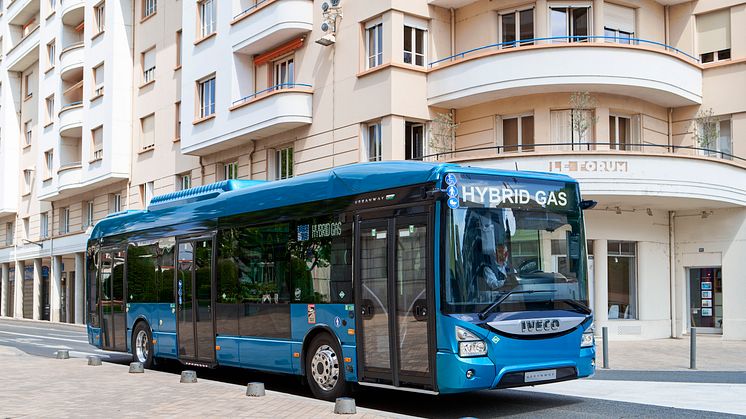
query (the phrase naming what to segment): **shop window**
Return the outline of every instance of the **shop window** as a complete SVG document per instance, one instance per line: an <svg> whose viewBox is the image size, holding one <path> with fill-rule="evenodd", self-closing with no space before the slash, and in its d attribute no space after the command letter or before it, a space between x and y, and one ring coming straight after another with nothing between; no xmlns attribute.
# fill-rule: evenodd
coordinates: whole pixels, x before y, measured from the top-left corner
<svg viewBox="0 0 746 419"><path fill-rule="evenodd" d="M718 11L696 16L698 49L702 63L731 59L731 39L730 16L730 9L725 9Z"/></svg>
<svg viewBox="0 0 746 419"><path fill-rule="evenodd" d="M618 241L608 241L608 319L638 319L637 304L637 273L636 250L636 242Z"/></svg>
<svg viewBox="0 0 746 419"><path fill-rule="evenodd" d="M721 267L713 267L711 268L695 268L689 269L689 290L690 310L691 314L690 321L690 327L706 328L722 329L723 317L723 304L722 271Z"/></svg>
<svg viewBox="0 0 746 419"><path fill-rule="evenodd" d="M534 10L532 6L531 8L520 10L503 11L499 15L499 38L503 48L509 48L518 45L532 45L534 37Z"/></svg>

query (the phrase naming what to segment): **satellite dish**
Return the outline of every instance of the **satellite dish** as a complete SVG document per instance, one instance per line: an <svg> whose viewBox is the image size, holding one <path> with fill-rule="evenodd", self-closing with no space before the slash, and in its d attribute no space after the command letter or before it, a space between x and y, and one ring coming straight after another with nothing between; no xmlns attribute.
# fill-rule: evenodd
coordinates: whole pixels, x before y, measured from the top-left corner
<svg viewBox="0 0 746 419"><path fill-rule="evenodd" d="M331 0L331 4L334 8L335 7L339 6L340 2L340 0Z"/></svg>
<svg viewBox="0 0 746 419"><path fill-rule="evenodd" d="M327 32L329 29L330 28L328 23L327 22L323 22L321 25L321 29L323 32Z"/></svg>
<svg viewBox="0 0 746 419"><path fill-rule="evenodd" d="M321 5L321 7L323 12L327 12L330 6L329 7L329 3L325 2Z"/></svg>

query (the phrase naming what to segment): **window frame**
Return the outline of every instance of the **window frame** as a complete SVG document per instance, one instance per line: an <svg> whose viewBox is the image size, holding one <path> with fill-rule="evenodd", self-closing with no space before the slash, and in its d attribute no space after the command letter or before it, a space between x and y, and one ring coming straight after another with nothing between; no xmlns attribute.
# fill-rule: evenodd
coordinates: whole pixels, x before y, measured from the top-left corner
<svg viewBox="0 0 746 419"><path fill-rule="evenodd" d="M279 180L288 179L294 177L294 147L291 145L275 150L275 180Z"/></svg>
<svg viewBox="0 0 746 419"><path fill-rule="evenodd" d="M156 78L157 57L155 44L141 52L141 63L142 77L141 84L144 85L155 82ZM152 54L152 66L146 68L146 58L149 57L149 54Z"/></svg>
<svg viewBox="0 0 746 419"><path fill-rule="evenodd" d="M201 36L196 39L204 39L217 32L217 4L216 0L199 0L197 3L197 33ZM205 16L209 6L210 8L210 19L206 21Z"/></svg>
<svg viewBox="0 0 746 419"><path fill-rule="evenodd" d="M222 180L233 180L238 179L238 161L236 160L234 161L222 163L222 169L223 171L222 176Z"/></svg>
<svg viewBox="0 0 746 419"><path fill-rule="evenodd" d="M294 52L272 61L272 85L276 90L294 87L295 81L295 55ZM284 65L287 78L282 80L282 76L280 73Z"/></svg>
<svg viewBox="0 0 746 419"><path fill-rule="evenodd" d="M94 201L84 201L82 205L84 215L83 219L82 228L85 229L90 226L93 226L94 222L94 212L95 208Z"/></svg>
<svg viewBox="0 0 746 419"><path fill-rule="evenodd" d="M45 239L49 237L49 213L47 212L42 212L40 215L40 232L39 236L41 239Z"/></svg>
<svg viewBox="0 0 746 419"><path fill-rule="evenodd" d="M96 31L94 34L94 36L104 32L105 30L105 19L106 13L105 6L107 1L103 0L93 6L94 27Z"/></svg>
<svg viewBox="0 0 746 419"><path fill-rule="evenodd" d="M45 98L45 108L46 124L44 125L49 125L54 123L56 119L55 106L55 95L53 94Z"/></svg>
<svg viewBox="0 0 746 419"><path fill-rule="evenodd" d="M156 14L157 12L157 0L142 0L141 5L142 9L141 20L142 21Z"/></svg>
<svg viewBox="0 0 746 419"><path fill-rule="evenodd" d="M104 156L104 137L103 124L91 129L91 155L92 161L102 160ZM97 131L101 133L100 147L96 147L96 135Z"/></svg>
<svg viewBox="0 0 746 419"><path fill-rule="evenodd" d="M32 125L33 120L29 120L25 122L24 123L24 148L27 147L31 146L33 141L33 123Z"/></svg>
<svg viewBox="0 0 746 419"><path fill-rule="evenodd" d="M422 158L426 153L427 124L425 122L417 121L405 121L405 160L422 160ZM414 134L413 130L418 127L422 128L421 144L420 146L421 156L415 156L415 149ZM410 141L410 147L407 147L407 141ZM410 139L407 139L408 135Z"/></svg>
<svg viewBox="0 0 746 419"><path fill-rule="evenodd" d="M383 65L383 46L384 42L383 35L383 22L381 18L377 18L370 21L365 24L365 50L366 54L365 59L365 69L372 69ZM371 33L373 33L373 41L374 45L371 45ZM371 48L375 48L375 51Z"/></svg>
<svg viewBox="0 0 746 419"><path fill-rule="evenodd" d="M47 70L53 69L56 65L57 60L56 53L56 39L52 39L49 43L46 44L47 52Z"/></svg>
<svg viewBox="0 0 746 419"><path fill-rule="evenodd" d="M54 149L50 149L44 152L44 166L45 170L44 177L44 181L51 179L53 177L54 163Z"/></svg>
<svg viewBox="0 0 746 419"><path fill-rule="evenodd" d="M61 235L70 234L70 210L69 206L67 207L60 208L59 233Z"/></svg>
<svg viewBox="0 0 746 419"><path fill-rule="evenodd" d="M94 99L104 95L105 75L104 71L105 69L104 62L102 62L92 68L93 82L93 97ZM99 73L101 70L101 81L99 84L96 77Z"/></svg>
<svg viewBox="0 0 746 419"><path fill-rule="evenodd" d="M627 305L634 307L634 315L630 317L616 318L608 318L612 320L635 321L640 319L639 290L639 261L638 242L634 241L620 240L607 240L607 259L614 258L626 258L634 260L634 268L631 273L634 275L634 280L630 282L630 289L629 293L630 303ZM632 245L634 249L632 253L626 253L622 251L622 244ZM616 244L620 247L618 252L613 252L608 250L611 244ZM607 314L610 309L608 295L608 289L607 292Z"/></svg>
<svg viewBox="0 0 746 419"><path fill-rule="evenodd" d="M190 189L192 186L191 174L190 172L186 172L181 174L177 175L179 188L178 190L183 190Z"/></svg>
<svg viewBox="0 0 746 419"><path fill-rule="evenodd" d="M156 139L156 131L155 133L156 125L155 112L147 115L140 118L140 146L141 150L147 150L151 149L155 147ZM148 118L152 118L152 131L151 135L152 137L152 141L148 143L146 141L145 123Z"/></svg>
<svg viewBox="0 0 746 419"><path fill-rule="evenodd" d="M405 64L407 64L419 67L426 67L428 58L428 27L414 20L405 18L403 29L403 37L404 41L403 46L403 52L402 59ZM418 35L422 35L422 54L417 54L417 41ZM411 31L410 35L411 51L406 50L407 28ZM422 64L417 64L417 60L418 56L422 60ZM407 54L410 54L409 61L407 63Z"/></svg>
<svg viewBox="0 0 746 419"><path fill-rule="evenodd" d="M195 101L196 107L195 112L198 120L204 119L213 116L216 112L216 74L213 73L196 81L197 95L197 101ZM206 90L210 95L213 102L207 103L205 100ZM209 85L211 86L209 90L205 89Z"/></svg>
<svg viewBox="0 0 746 419"><path fill-rule="evenodd" d="M535 150L536 121L534 112L530 111L516 114L498 115L496 118L497 131L498 135L496 139L496 146L501 147L503 151L501 152L530 152ZM512 119L516 119L517 127L517 137L515 145L506 145L505 141L504 124L506 120L510 120ZM530 118L533 120L533 131L534 135L533 142L529 144L524 143L524 137L523 133L524 125L524 118ZM507 150L508 146L514 148L513 150Z"/></svg>
<svg viewBox="0 0 746 419"><path fill-rule="evenodd" d="M532 37L528 39L536 39L536 22L537 16L535 4L531 4L521 7L502 10L498 12L498 41L500 44L504 44L511 41L504 41L503 24L502 20L504 16L514 14L515 22L515 32L516 40L511 43L511 45L501 45L500 48L511 48L534 44L533 41L526 42L521 37L521 13L530 10L532 11Z"/></svg>
<svg viewBox="0 0 746 419"><path fill-rule="evenodd" d="M378 120L379 121L372 121L365 124L364 135L364 145L363 149L365 153L365 161L371 162L374 161L383 161L382 150L382 121ZM375 137L374 139L375 143L371 145L371 129L374 130ZM376 154L371 155L371 151Z"/></svg>
<svg viewBox="0 0 746 419"><path fill-rule="evenodd" d="M588 37L594 36L593 7L591 2L585 3L579 2L577 3L568 3L548 4L548 11L547 15L548 21L547 25L549 37L554 37L552 23L552 12L555 10L565 10L565 35L557 35L557 39L553 39L551 43L566 43L587 42L591 41ZM585 35L576 35L571 11L577 9L587 9L587 25L588 33ZM571 36L585 37L585 39L570 39Z"/></svg>

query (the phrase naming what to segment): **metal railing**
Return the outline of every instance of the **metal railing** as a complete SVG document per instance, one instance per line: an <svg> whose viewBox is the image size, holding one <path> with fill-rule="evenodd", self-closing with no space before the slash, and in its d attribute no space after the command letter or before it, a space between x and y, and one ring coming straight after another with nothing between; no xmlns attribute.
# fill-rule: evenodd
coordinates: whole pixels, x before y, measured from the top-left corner
<svg viewBox="0 0 746 419"><path fill-rule="evenodd" d="M262 95L274 91L299 87L312 88L312 85L308 84L298 83L281 83L262 90L247 96L241 98L237 100L232 102L232 106L233 106L247 102L261 96Z"/></svg>
<svg viewBox="0 0 746 419"><path fill-rule="evenodd" d="M65 105L60 109L59 114L63 113L63 112L72 108L80 106L84 102L80 101L75 101L77 102L72 102L68 104Z"/></svg>
<svg viewBox="0 0 746 419"><path fill-rule="evenodd" d="M491 49L499 49L514 48L518 49L522 46L536 45L538 43L546 43L546 45L565 43L570 44L589 43L590 40L606 40L610 43L633 46L643 44L661 47L667 52L671 52L682 55L699 64L699 59L675 47L658 42L639 38L627 38L612 36L588 35L586 36L569 36L536 38L491 44L467 50L432 62L427 65L431 68L447 61L452 61L465 58L467 55Z"/></svg>
<svg viewBox="0 0 746 419"><path fill-rule="evenodd" d="M238 19L245 15L250 13L261 5L265 3L274 0L260 0L255 3L255 4L244 10L235 16L233 18L233 22L234 21Z"/></svg>
<svg viewBox="0 0 746 419"><path fill-rule="evenodd" d="M746 166L746 158L723 151L701 147L645 143L635 144L623 144L606 142L578 143L543 143L520 145L508 145L477 147L441 152L423 156L415 160L430 161L437 161L443 159L458 159L460 155L468 153L479 153L479 158L488 158L493 156L516 155L523 155L540 152L565 152L569 151L588 152L605 152L622 154L626 152L648 153L658 155L665 154L689 155L703 157L712 157L737 162L742 165ZM691 153L686 154L686 150ZM495 153L486 153L491 151Z"/></svg>
<svg viewBox="0 0 746 419"><path fill-rule="evenodd" d="M78 161L74 162L68 162L61 164L58 170L58 173L67 170L71 169L80 168L81 166L81 161Z"/></svg>

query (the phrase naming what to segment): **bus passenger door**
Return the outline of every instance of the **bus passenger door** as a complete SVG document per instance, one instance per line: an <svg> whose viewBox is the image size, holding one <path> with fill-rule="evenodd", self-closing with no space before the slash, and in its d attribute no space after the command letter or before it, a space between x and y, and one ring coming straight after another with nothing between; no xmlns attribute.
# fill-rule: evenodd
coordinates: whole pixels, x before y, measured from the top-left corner
<svg viewBox="0 0 746 419"><path fill-rule="evenodd" d="M126 324L124 270L125 266L125 251L110 249L101 251L101 267L98 280L99 280L101 328L101 335L102 349L125 352L127 351L126 335L127 336Z"/></svg>
<svg viewBox="0 0 746 419"><path fill-rule="evenodd" d="M359 221L357 231L358 254L357 265L356 297L358 324L358 336L360 381L397 386L434 389L433 359L434 353L434 318L432 314L432 277L431 268L432 242L427 213L380 219Z"/></svg>
<svg viewBox="0 0 746 419"><path fill-rule="evenodd" d="M213 270L212 266L213 254L212 238L200 238L198 239L179 240L178 247L178 263L176 273L177 334L179 359L198 363L213 364L215 360L215 337L213 317L212 278Z"/></svg>

